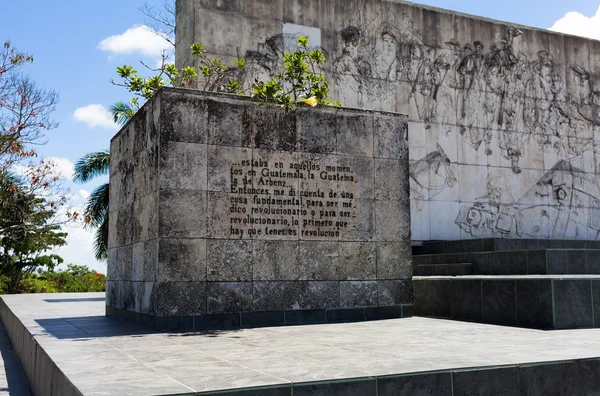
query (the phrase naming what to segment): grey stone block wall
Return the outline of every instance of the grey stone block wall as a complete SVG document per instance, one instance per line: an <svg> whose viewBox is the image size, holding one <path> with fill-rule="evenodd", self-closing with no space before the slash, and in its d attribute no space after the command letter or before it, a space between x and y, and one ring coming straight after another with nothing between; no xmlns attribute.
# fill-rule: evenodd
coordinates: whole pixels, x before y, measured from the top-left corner
<svg viewBox="0 0 600 396"><path fill-rule="evenodd" d="M493 277L479 276L455 277L416 277L414 281L416 315L433 316L501 325L543 329L571 329L599 327L600 323L596 318L600 309L600 281L598 277L581 275L564 278L557 276L497 276Z"/></svg>
<svg viewBox="0 0 600 396"><path fill-rule="evenodd" d="M177 0L177 63L182 67L194 63L188 54L191 42L203 42L208 53L231 64L233 57L245 57L247 62L246 86L257 78L265 78L281 71L283 55L294 41L294 33L312 34L311 43L325 49L329 59L324 68L334 98L349 106L407 113L410 125L410 171L412 234L414 240L448 240L492 238L575 239L598 239L600 183L598 179L600 129L598 85L600 81L600 41L571 36L397 0L201 0ZM328 139L311 140L310 131L305 144L326 149L336 143ZM376 142L374 150L394 150L394 142L381 135L386 143ZM393 194L393 185L384 194Z"/></svg>
<svg viewBox="0 0 600 396"><path fill-rule="evenodd" d="M373 314L364 309L381 307L413 306L408 179L407 117L397 114L341 108L302 108L290 113L276 107L260 106L247 98L188 90L162 89L111 142L110 211L107 305L109 314L126 312L153 317L171 318L212 316L264 312L284 312L301 311L321 311L324 318L328 310L361 309L364 318Z"/></svg>

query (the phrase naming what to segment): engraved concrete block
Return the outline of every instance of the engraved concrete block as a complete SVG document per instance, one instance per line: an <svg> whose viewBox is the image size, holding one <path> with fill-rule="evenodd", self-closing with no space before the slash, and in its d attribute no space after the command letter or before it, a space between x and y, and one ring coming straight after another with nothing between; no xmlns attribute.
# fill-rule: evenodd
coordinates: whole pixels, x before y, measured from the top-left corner
<svg viewBox="0 0 600 396"><path fill-rule="evenodd" d="M206 234L208 238L224 238L245 239L249 239L248 230L252 229L252 225L247 225L247 228L239 228L237 224L242 222L245 214L236 215L232 215L230 211L231 206L230 194L226 193L208 192L207 197L207 204L206 221L207 227Z"/></svg>
<svg viewBox="0 0 600 396"><path fill-rule="evenodd" d="M357 199L352 202L352 207L355 211L354 215L350 214L350 216L355 216L353 220L347 221L341 220L347 226L340 229L340 239L343 241L372 241L375 237L375 209L376 201L369 199Z"/></svg>
<svg viewBox="0 0 600 396"><path fill-rule="evenodd" d="M359 198L372 199L374 195L374 159L371 157L338 156L338 166L340 170L345 170L347 174L352 174L353 181L344 183L340 183L340 189L344 190L344 195L341 202L351 202L351 200Z"/></svg>
<svg viewBox="0 0 600 396"><path fill-rule="evenodd" d="M241 164L251 163L252 159L252 150L245 148L222 146L211 146L208 147L208 191L232 192L232 188L237 189L245 187L251 187L254 178L252 174L248 172L252 170L245 166L243 168ZM241 170L245 168L245 173Z"/></svg>
<svg viewBox="0 0 600 396"><path fill-rule="evenodd" d="M108 307L150 314L149 323L159 327L169 322L175 328L194 327L194 315L216 315L203 322L233 325L283 323L286 318L284 311L307 311L351 309L361 310L360 319L380 317L372 311L367 317L363 308L396 307L412 303L408 186L408 160L401 134L405 118L366 111L302 106L288 113L274 106L259 106L251 101L233 96L165 88L124 134L112 141L119 164L111 168L111 196L118 204L111 205ZM378 117L379 153L375 152L374 117ZM291 322L313 314L290 315ZM317 317L326 318L325 311L319 311ZM109 311L118 316L120 310Z"/></svg>

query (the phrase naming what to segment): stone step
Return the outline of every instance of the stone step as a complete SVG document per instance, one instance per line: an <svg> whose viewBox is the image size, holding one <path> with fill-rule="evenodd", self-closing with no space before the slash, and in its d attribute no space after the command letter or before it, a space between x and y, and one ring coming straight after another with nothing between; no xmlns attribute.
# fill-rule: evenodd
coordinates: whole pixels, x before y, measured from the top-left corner
<svg viewBox="0 0 600 396"><path fill-rule="evenodd" d="M495 238L487 239L458 240L450 241L423 241L421 245L413 247L413 254L434 254L457 253L520 250L559 249L600 249L600 241L588 240L558 240L536 239L517 239Z"/></svg>
<svg viewBox="0 0 600 396"><path fill-rule="evenodd" d="M456 264L422 264L416 266L414 276L447 276L470 275L474 275L475 271L474 267L472 263L460 263Z"/></svg>
<svg viewBox="0 0 600 396"><path fill-rule="evenodd" d="M570 329L600 327L600 275L576 275L558 276L554 275L504 276L484 276L479 275L451 277L446 276L430 277L413 277L415 305L415 316L429 316L520 327L542 329Z"/></svg>
<svg viewBox="0 0 600 396"><path fill-rule="evenodd" d="M480 275L535 275L600 274L600 249L540 249L538 250L524 250L479 252L421 255L413 256L413 272L418 275L418 265L446 264L451 263L472 263L474 267L474 273Z"/></svg>

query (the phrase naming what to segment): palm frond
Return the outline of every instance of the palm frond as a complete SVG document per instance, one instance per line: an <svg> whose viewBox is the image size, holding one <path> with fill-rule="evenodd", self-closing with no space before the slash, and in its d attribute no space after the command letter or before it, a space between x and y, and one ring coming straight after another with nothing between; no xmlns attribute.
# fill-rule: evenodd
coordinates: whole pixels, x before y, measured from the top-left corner
<svg viewBox="0 0 600 396"><path fill-rule="evenodd" d="M87 154L78 161L75 165L75 171L73 175L73 182L83 183L87 182L96 176L108 174L110 167L109 169L110 154L108 150L96 152Z"/></svg>
<svg viewBox="0 0 600 396"><path fill-rule="evenodd" d="M110 105L109 111L113 117L114 122L115 122L121 126L123 126L129 122L133 117L136 113L138 109L134 104L122 102L117 102Z"/></svg>
<svg viewBox="0 0 600 396"><path fill-rule="evenodd" d="M86 227L96 228L100 227L108 216L109 202L109 183L106 183L95 188L88 198L83 213L86 220Z"/></svg>
<svg viewBox="0 0 600 396"><path fill-rule="evenodd" d="M94 255L97 260L103 260L107 259L108 255L108 215L106 215L100 225L96 231L94 241Z"/></svg>

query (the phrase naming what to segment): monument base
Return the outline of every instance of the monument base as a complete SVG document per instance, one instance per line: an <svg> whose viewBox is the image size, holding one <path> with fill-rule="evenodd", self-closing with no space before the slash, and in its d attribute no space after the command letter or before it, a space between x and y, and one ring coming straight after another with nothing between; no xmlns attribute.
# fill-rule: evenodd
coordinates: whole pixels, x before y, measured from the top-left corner
<svg viewBox="0 0 600 396"><path fill-rule="evenodd" d="M576 395L600 393L600 329L545 331L416 317L406 319L350 323L178 333L148 331L146 327L104 316L104 293L85 294L7 295L0 298L0 314L35 394L46 395L158 395L201 394L239 396L377 395L381 396L423 394L447 395L478 394L539 395L552 394Z"/></svg>
<svg viewBox="0 0 600 396"><path fill-rule="evenodd" d="M291 311L251 312L230 314L187 316L168 316L160 317L138 313L112 307L106 307L106 315L144 325L156 330L165 331L198 331L236 329L240 328L274 326L357 322L375 320L394 319L413 316L413 305L404 306L372 307L345 309L324 309Z"/></svg>

